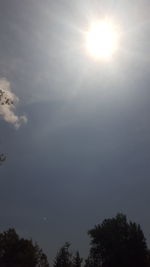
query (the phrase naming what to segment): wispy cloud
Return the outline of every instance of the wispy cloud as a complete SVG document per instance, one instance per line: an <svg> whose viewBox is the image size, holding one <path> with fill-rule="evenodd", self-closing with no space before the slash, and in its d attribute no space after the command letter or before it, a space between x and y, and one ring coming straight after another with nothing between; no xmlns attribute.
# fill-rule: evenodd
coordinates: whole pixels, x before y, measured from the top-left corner
<svg viewBox="0 0 150 267"><path fill-rule="evenodd" d="M15 111L15 107L16 105L19 101L19 99L15 94L11 92L10 82L5 78L0 78L0 88L1 92L0 103L0 115L5 121L14 125L16 127L14 128L19 128L21 125L22 124L27 122L27 120L26 116L20 116L16 115L14 111Z"/></svg>

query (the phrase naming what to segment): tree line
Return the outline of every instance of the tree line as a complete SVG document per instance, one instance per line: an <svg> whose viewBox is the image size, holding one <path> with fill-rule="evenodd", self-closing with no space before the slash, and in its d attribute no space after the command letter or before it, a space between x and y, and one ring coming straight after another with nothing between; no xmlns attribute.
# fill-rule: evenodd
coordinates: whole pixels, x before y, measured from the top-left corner
<svg viewBox="0 0 150 267"><path fill-rule="evenodd" d="M144 234L139 224L128 220L124 214L118 213L115 217L103 220L101 224L96 225L94 228L89 230L88 234L90 238L90 245L88 257L86 259L82 259L78 250L74 255L70 249L70 243L66 242L57 252L51 267L125 267L150 267L150 252L148 248ZM8 230L0 233L0 267L50 267L46 254L42 250L37 243L35 243L31 240L20 238L14 229L8 229Z"/></svg>

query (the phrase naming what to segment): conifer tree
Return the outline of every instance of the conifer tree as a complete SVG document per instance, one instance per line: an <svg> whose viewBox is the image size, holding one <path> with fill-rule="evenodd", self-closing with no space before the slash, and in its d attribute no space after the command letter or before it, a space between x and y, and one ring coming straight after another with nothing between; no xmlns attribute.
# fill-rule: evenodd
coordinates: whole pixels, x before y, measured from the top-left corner
<svg viewBox="0 0 150 267"><path fill-rule="evenodd" d="M63 247L61 247L59 251L58 251L56 256L54 260L54 265L52 266L57 267L72 267L72 252L71 254L69 250L70 244L71 243L66 242Z"/></svg>
<svg viewBox="0 0 150 267"><path fill-rule="evenodd" d="M81 267L81 264L83 260L80 256L80 255L78 250L75 254L75 256L73 258L73 267Z"/></svg>

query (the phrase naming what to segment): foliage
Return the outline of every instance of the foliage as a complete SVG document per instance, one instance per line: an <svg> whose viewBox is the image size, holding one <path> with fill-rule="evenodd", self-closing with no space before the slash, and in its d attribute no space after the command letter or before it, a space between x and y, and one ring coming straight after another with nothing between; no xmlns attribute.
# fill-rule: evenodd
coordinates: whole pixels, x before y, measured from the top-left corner
<svg viewBox="0 0 150 267"><path fill-rule="evenodd" d="M150 267L150 250L148 250L145 238L140 226L134 222L128 222L125 215L121 214L117 214L115 218L106 219L100 224L97 225L92 229L87 232L91 238L91 244L89 256L85 261L84 267ZM0 234L0 267L49 267L48 261L46 256L36 243L34 245L32 241L22 238L20 238L14 229L10 229L1 233ZM79 252L77 251L74 256L70 251L70 245L67 241L58 251L54 261L53 267L81 267L83 259L80 256Z"/></svg>
<svg viewBox="0 0 150 267"><path fill-rule="evenodd" d="M0 266L5 267L49 267L49 266L46 255L44 254L37 244L33 244L32 240L28 240L26 239L20 238L14 229L8 229L10 230L0 233Z"/></svg>
<svg viewBox="0 0 150 267"><path fill-rule="evenodd" d="M80 255L78 250L75 254L75 256L73 258L73 267L81 267L81 264L83 260L80 256Z"/></svg>
<svg viewBox="0 0 150 267"><path fill-rule="evenodd" d="M135 267L133 266L139 267L143 267L147 266L147 254L148 252L145 238L140 226L133 222L127 222L126 216L122 214L117 214L117 216L113 218L109 219L105 219L102 223L96 226L92 229L87 232L91 238L91 245L90 254L86 262L86 267L121 267L119 266L126 267Z"/></svg>
<svg viewBox="0 0 150 267"><path fill-rule="evenodd" d="M86 260L85 259L85 263L84 267L94 267L99 265L95 264L95 259L92 255L90 251L90 254Z"/></svg>
<svg viewBox="0 0 150 267"><path fill-rule="evenodd" d="M69 252L70 243L66 242L63 247L61 247L59 251L58 251L54 261L54 267L72 267L72 253Z"/></svg>

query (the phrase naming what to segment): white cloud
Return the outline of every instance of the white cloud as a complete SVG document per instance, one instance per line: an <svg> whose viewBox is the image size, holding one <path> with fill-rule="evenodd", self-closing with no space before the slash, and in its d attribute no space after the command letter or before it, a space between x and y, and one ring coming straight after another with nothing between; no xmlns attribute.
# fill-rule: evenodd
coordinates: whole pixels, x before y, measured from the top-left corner
<svg viewBox="0 0 150 267"><path fill-rule="evenodd" d="M7 79L3 78L0 78L0 89L2 93L0 97L0 115L5 121L10 123L14 125L16 129L20 127L22 123L26 123L27 121L27 120L26 116L19 116L14 113L16 104L19 102L19 98L13 93L11 91L10 83ZM9 101L6 100L8 99Z"/></svg>

